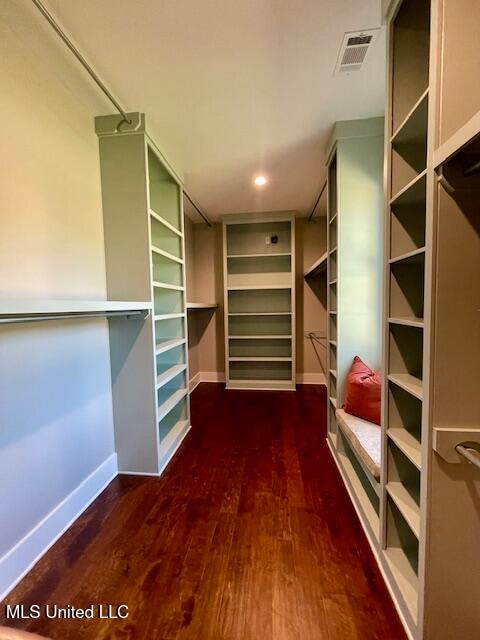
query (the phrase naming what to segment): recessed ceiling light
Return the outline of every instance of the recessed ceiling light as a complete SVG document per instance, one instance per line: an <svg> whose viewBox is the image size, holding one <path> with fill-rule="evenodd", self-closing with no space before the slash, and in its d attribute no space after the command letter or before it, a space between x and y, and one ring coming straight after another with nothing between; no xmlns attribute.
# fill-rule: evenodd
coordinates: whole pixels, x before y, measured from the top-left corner
<svg viewBox="0 0 480 640"><path fill-rule="evenodd" d="M267 181L267 179L266 177L262 175L259 175L254 178L254 184L257 186L262 186L266 185Z"/></svg>

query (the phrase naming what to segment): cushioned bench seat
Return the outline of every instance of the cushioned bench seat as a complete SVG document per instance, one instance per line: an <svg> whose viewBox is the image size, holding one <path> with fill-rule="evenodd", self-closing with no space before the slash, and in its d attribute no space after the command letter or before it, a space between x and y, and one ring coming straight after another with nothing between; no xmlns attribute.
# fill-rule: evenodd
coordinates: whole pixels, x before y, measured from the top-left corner
<svg viewBox="0 0 480 640"><path fill-rule="evenodd" d="M378 425L367 421L347 413L342 409L336 409L336 415L337 423L354 451L377 481L379 481L380 477L381 447L381 430Z"/></svg>

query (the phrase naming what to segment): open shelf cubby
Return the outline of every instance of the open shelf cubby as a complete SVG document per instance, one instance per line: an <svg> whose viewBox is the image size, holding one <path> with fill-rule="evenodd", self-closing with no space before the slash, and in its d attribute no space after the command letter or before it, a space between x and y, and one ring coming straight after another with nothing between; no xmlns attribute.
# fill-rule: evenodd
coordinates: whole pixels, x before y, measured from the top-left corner
<svg viewBox="0 0 480 640"><path fill-rule="evenodd" d="M184 307L184 291L154 286L153 290L154 306L154 312L155 316L165 314L183 314L185 310Z"/></svg>
<svg viewBox="0 0 480 640"><path fill-rule="evenodd" d="M270 222L242 223L228 225L226 236L226 253L228 257L241 255L252 256L265 256L271 254L275 254L290 253L292 248L291 237L291 226L289 221L274 221ZM265 244L268 237L269 243Z"/></svg>
<svg viewBox="0 0 480 640"><path fill-rule="evenodd" d="M290 214L263 214L247 221L244 216L225 216L223 222L225 302L225 359L227 375L227 388L295 388L295 307L294 300L295 282L294 217Z"/></svg>
<svg viewBox="0 0 480 640"><path fill-rule="evenodd" d="M423 332L417 328L403 325L390 325L388 354L389 358L389 374L408 374L420 380L422 379L423 365Z"/></svg>
<svg viewBox="0 0 480 640"><path fill-rule="evenodd" d="M179 286L183 286L183 265L179 262L173 260L165 255L152 250L152 275L153 281L162 282L173 285Z"/></svg>
<svg viewBox="0 0 480 640"><path fill-rule="evenodd" d="M393 263L390 266L389 317L423 319L424 315L424 295L425 265L424 254L423 252L410 258Z"/></svg>
<svg viewBox="0 0 480 640"><path fill-rule="evenodd" d="M421 448L422 438L421 431L422 409L422 403L419 399L393 383L388 382L388 427L387 434L390 438L410 461L419 469L421 469Z"/></svg>
<svg viewBox="0 0 480 640"><path fill-rule="evenodd" d="M182 237L175 230L164 224L158 218L151 215L151 237L152 247L160 250L180 259L182 256Z"/></svg>
<svg viewBox="0 0 480 640"><path fill-rule="evenodd" d="M149 195L150 209L178 231L181 231L182 226L181 219L180 187L163 166L153 149L149 145L148 150Z"/></svg>
<svg viewBox="0 0 480 640"><path fill-rule="evenodd" d="M229 338L229 348L230 358L260 358L264 357L275 358L291 358L292 354L292 347L290 339L256 339L243 339Z"/></svg>
<svg viewBox="0 0 480 640"><path fill-rule="evenodd" d="M385 558L410 615L415 623L417 619L418 609L418 590L419 586L418 571L419 542L393 500L389 496L387 504L386 522L387 526Z"/></svg>
<svg viewBox="0 0 480 640"><path fill-rule="evenodd" d="M416 537L419 538L420 532L420 471L393 441L389 440L388 444L387 465L387 491Z"/></svg>

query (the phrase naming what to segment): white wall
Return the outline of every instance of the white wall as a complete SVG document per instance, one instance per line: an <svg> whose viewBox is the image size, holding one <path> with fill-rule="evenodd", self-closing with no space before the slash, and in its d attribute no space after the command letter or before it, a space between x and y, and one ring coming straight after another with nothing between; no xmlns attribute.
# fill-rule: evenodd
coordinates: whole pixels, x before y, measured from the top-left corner
<svg viewBox="0 0 480 640"><path fill-rule="evenodd" d="M98 148L93 126L93 116L110 111L79 67L61 45L30 2L3 0L0 6L0 119L2 123L0 166L0 295L4 298L104 298L106 293ZM94 483L80 484L104 462L111 473L114 450L108 335L108 329L104 320L81 320L0 327L0 595L29 566L40 546L52 541L47 538L60 532L54 528L30 535L33 529L75 490L77 501L65 503L58 512L68 519L75 515L71 509L84 506L101 486ZM57 528L66 524L59 518Z"/></svg>

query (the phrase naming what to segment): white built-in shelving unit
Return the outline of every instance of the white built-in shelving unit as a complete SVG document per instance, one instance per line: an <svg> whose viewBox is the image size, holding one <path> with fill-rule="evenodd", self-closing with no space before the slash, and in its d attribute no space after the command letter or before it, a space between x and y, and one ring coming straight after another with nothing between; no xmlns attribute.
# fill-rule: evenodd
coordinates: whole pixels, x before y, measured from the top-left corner
<svg viewBox="0 0 480 640"><path fill-rule="evenodd" d="M327 263L327 287L328 329L327 333L328 443L343 479L369 537L378 547L380 535L380 482L367 465L359 449L353 446L344 418L349 418L342 409L345 397L346 378L354 357L358 355L373 369L380 369L382 350L381 327L382 310L383 210L383 144L384 122L382 117L370 119L338 122L334 127L327 151L327 181L328 191L327 210L328 240ZM365 425L370 431L380 444L380 427L376 425Z"/></svg>
<svg viewBox="0 0 480 640"><path fill-rule="evenodd" d="M109 296L127 300L135 294L151 302L152 313L142 326L129 323L119 324L110 329L115 437L120 473L160 474L190 427L188 391L187 332L184 256L184 226L181 181L146 132L144 114L131 113L129 125L116 116L96 117L96 130L99 137L104 218L107 288Z"/></svg>
<svg viewBox="0 0 480 640"><path fill-rule="evenodd" d="M294 217L290 214L263 214L256 216L225 216L223 223L224 268L225 297L224 301L225 319L227 388L295 389L295 239Z"/></svg>

